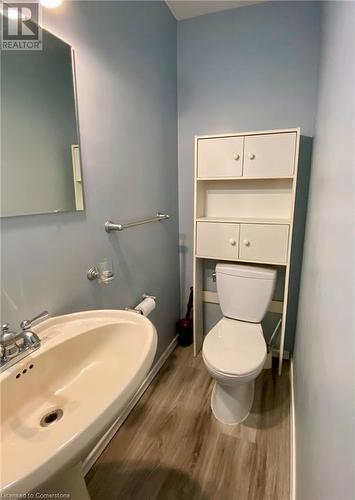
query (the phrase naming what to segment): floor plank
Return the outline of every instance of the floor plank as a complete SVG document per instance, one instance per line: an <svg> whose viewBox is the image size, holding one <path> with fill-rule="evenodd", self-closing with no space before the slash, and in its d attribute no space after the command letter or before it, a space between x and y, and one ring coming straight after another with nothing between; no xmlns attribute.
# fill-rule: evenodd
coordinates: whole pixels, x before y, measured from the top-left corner
<svg viewBox="0 0 355 500"><path fill-rule="evenodd" d="M175 350L104 452L86 477L90 494L93 500L288 500L290 459L289 440L289 376L287 362L280 378L276 374L276 367L272 370L264 370L257 379L253 407L249 417L241 425L229 426L221 424L213 417L210 407L210 399L213 383L204 366L201 356L193 359L192 348L179 348Z"/></svg>

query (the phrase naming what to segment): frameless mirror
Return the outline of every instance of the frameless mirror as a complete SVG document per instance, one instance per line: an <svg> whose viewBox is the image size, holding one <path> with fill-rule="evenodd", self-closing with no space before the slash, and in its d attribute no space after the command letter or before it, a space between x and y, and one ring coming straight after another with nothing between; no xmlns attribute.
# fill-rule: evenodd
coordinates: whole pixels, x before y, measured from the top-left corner
<svg viewBox="0 0 355 500"><path fill-rule="evenodd" d="M1 140L2 144L1 161L1 217L84 210L83 188L81 170L79 136L76 99L74 61L72 47L47 31L43 30L43 50L11 50L2 52L1 63Z"/></svg>

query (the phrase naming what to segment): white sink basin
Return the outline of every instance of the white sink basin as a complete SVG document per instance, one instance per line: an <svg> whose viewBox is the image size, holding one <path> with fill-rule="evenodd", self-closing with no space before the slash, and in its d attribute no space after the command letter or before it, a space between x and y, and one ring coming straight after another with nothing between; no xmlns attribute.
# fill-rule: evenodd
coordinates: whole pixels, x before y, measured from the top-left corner
<svg viewBox="0 0 355 500"><path fill-rule="evenodd" d="M81 461L114 420L136 391L150 368L156 352L157 334L154 326L147 318L132 312L117 310L100 310L83 312L52 318L32 329L42 338L40 348L0 375L1 403L1 469L0 477L2 493L24 493L32 490L62 470ZM63 413L60 418L46 426L39 425L43 416L56 409ZM56 418L50 415L47 420Z"/></svg>

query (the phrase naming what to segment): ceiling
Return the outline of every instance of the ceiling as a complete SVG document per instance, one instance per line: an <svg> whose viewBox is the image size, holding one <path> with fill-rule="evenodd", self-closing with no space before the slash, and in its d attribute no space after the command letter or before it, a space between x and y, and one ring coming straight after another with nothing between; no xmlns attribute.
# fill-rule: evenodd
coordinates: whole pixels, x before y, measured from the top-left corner
<svg viewBox="0 0 355 500"><path fill-rule="evenodd" d="M186 19L199 16L206 14L245 6L258 3L266 0L256 0L252 1L244 0L165 0L168 6L175 17L178 20Z"/></svg>

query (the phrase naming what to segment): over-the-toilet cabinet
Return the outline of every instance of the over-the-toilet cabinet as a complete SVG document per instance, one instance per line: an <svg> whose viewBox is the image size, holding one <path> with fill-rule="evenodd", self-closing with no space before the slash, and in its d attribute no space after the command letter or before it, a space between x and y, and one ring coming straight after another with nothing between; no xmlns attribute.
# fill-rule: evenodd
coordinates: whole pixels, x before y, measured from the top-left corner
<svg viewBox="0 0 355 500"><path fill-rule="evenodd" d="M212 260L267 264L285 267L284 300L271 304L272 310L282 313L282 321L279 351L279 371L281 372L286 327L290 330L295 328L300 268L301 264L311 147L311 140L300 135L300 128L283 130L219 135L200 136L195 138L195 193L194 240L194 353L198 353L202 345L204 332L203 319L203 302L218 302L217 295L203 290L204 260ZM302 158L303 166L299 168L299 158Z"/></svg>

